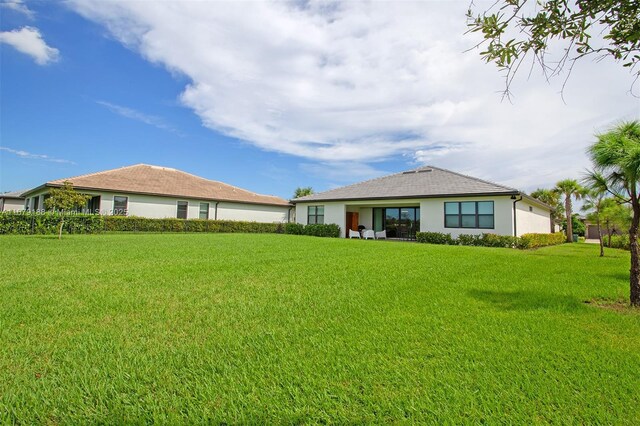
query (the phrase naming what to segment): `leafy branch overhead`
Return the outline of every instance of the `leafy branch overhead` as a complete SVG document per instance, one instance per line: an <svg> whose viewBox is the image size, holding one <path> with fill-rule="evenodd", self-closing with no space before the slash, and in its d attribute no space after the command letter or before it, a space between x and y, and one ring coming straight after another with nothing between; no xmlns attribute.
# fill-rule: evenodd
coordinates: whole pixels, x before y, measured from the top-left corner
<svg viewBox="0 0 640 426"><path fill-rule="evenodd" d="M589 55L596 55L597 59L609 57L631 69L637 79L640 75L640 70L635 70L640 60L640 3L636 0L596 0L590 1L548 0L544 1L516 0L498 0L490 9L478 14L474 13L472 2L467 13L467 24L470 32L482 34L483 39L476 47L485 45L480 55L487 62L494 62L505 74L506 96L513 78L527 57L532 59L531 66L539 65L547 78L559 75L568 63L569 68L566 76L567 80L575 61ZM554 43L564 43L561 56L553 61L549 60Z"/></svg>

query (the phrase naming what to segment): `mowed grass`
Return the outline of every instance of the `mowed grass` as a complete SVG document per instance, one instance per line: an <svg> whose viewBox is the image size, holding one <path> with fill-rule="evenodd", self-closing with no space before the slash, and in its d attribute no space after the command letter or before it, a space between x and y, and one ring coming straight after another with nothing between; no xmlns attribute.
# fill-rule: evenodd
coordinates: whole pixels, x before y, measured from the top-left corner
<svg viewBox="0 0 640 426"><path fill-rule="evenodd" d="M606 258L597 258L597 245L573 244L531 251L329 239L282 235L66 235L61 242L52 237L3 236L0 240L0 423L31 424L226 423L230 424L365 423L574 423L640 424L640 315L632 309L612 310L583 303L591 299L627 300L629 253L608 249Z"/></svg>

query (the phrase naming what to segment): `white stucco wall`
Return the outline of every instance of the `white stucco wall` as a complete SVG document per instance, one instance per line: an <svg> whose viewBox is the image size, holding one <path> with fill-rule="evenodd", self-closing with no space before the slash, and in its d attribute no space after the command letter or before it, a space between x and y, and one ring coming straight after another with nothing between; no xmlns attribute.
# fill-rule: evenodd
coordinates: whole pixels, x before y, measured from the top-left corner
<svg viewBox="0 0 640 426"><path fill-rule="evenodd" d="M549 210L527 200L523 200L516 203L516 225L517 235L520 236L527 233L550 233L550 214Z"/></svg>
<svg viewBox="0 0 640 426"><path fill-rule="evenodd" d="M463 197L389 200L372 200L341 202L326 202L296 203L296 223L307 224L307 207L311 205L323 205L325 209L324 224L334 223L339 225L342 231L341 236L345 235L346 212L359 212L359 223L369 228L373 228L373 207L409 207L413 206L420 207L420 231L425 232L434 232L449 233L454 237L463 234L473 234L492 233L502 235L513 235L513 201L510 196L480 196L476 197ZM494 201L494 229L454 228L445 228L444 223L444 202L458 202L471 201ZM517 230L518 234L534 232L539 233L549 233L549 213L540 206L533 205L533 212L529 212L530 203L523 201L516 203L518 210L517 221Z"/></svg>
<svg viewBox="0 0 640 426"><path fill-rule="evenodd" d="M342 236L344 236L346 219L346 204L339 202L315 202L313 203L300 203L296 204L296 222L301 224L306 225L308 220L308 206L323 205L324 207L324 224L336 224L340 227Z"/></svg>
<svg viewBox="0 0 640 426"><path fill-rule="evenodd" d="M100 197L100 214L113 215L114 197L119 196L128 197L127 208L127 215L151 218L177 218L177 201L188 201L187 219L199 219L200 203L205 202L209 204L209 219L214 220L216 201L184 198L176 198L137 194L115 193L82 190L82 193ZM289 206L275 206L244 203L237 203L219 202L217 219L222 220L251 221L267 223L280 222L287 222ZM40 206L42 206L43 195L48 192L48 188L30 195L30 205L33 206L33 197L41 197Z"/></svg>
<svg viewBox="0 0 640 426"><path fill-rule="evenodd" d="M7 198L0 198L0 211L20 211L24 210L25 204L25 200L21 199Z"/></svg>
<svg viewBox="0 0 640 426"><path fill-rule="evenodd" d="M276 222L280 223L287 222L288 212L291 207L283 206L256 205L236 203L220 202L218 205L218 220L230 220L253 221L267 223L271 223ZM215 210L215 202L210 205L210 219L213 219L213 210Z"/></svg>
<svg viewBox="0 0 640 426"><path fill-rule="evenodd" d="M471 234L476 235L486 233L492 233L500 235L513 235L513 205L510 196L504 196L488 197L461 197L424 199L420 201L421 225L421 231L426 232L433 232L450 233L454 238L461 234ZM446 228L444 222L444 202L463 202L466 201L494 201L494 229L455 228Z"/></svg>

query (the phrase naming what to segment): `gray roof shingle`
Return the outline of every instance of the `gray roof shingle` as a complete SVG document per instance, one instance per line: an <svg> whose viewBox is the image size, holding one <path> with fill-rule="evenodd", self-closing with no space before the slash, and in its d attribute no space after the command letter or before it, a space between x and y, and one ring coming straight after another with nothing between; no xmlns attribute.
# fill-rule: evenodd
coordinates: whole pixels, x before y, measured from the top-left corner
<svg viewBox="0 0 640 426"><path fill-rule="evenodd" d="M380 199L403 198L417 198L447 196L508 194L517 194L521 193L516 189L432 166L426 166L390 175L291 200L295 202Z"/></svg>

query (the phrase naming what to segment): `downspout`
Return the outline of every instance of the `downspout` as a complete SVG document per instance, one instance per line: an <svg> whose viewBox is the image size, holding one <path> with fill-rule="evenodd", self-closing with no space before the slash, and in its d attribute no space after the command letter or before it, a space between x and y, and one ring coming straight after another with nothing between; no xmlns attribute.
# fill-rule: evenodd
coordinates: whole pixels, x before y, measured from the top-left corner
<svg viewBox="0 0 640 426"><path fill-rule="evenodd" d="M216 201L215 206L214 216L214 220L217 220L218 214L218 207L219 201Z"/></svg>
<svg viewBox="0 0 640 426"><path fill-rule="evenodd" d="M523 200L523 198L521 194L519 199L516 198L516 195L512 195L511 199L514 200L513 203L513 236L517 238L517 222L516 217L517 219L516 212L516 203Z"/></svg>

